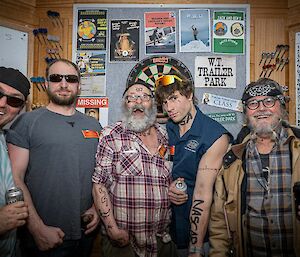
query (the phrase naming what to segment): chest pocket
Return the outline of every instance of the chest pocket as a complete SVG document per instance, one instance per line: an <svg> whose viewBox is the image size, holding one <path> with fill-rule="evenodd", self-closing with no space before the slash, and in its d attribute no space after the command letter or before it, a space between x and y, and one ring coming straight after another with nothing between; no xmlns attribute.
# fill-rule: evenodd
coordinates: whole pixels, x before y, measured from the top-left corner
<svg viewBox="0 0 300 257"><path fill-rule="evenodd" d="M139 150L135 148L131 148L127 146L123 146L121 149L120 154L120 166L121 166L118 173L123 176L128 176L132 175L134 176L142 174L142 169L143 167L141 161L140 154L141 154Z"/></svg>

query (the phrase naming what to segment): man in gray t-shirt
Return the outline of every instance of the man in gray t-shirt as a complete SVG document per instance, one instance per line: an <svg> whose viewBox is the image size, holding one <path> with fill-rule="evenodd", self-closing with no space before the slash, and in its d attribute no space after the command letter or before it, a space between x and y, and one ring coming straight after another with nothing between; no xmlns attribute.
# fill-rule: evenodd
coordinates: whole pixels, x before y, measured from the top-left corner
<svg viewBox="0 0 300 257"><path fill-rule="evenodd" d="M47 84L47 91L50 101L46 108L42 108L22 115L13 125L7 137L9 152L11 157L13 173L16 180L16 184L22 188L29 207L29 214L27 230L20 233L21 249L23 256L53 256L57 257L68 256L88 256L92 241L88 234L95 230L99 222L99 218L93 204L91 178L95 164L95 155L101 126L97 120L80 113L74 109L76 98L80 89L79 82L80 76L77 66L71 62L62 59L50 64L46 70ZM81 227L81 215L90 217L85 228Z"/></svg>

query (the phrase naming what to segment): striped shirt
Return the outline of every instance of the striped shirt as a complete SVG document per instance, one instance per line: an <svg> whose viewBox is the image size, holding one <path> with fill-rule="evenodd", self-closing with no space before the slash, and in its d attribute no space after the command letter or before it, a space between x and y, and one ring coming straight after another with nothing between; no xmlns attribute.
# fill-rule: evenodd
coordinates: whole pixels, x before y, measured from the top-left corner
<svg viewBox="0 0 300 257"><path fill-rule="evenodd" d="M96 167L93 176L93 183L104 183L110 194L111 203L112 201L114 217L119 228L129 231L132 246L138 256L157 256L157 249L156 234L160 234L167 231L168 226L170 222L170 202L168 196L168 188L171 182L171 164L168 160L168 152L162 157L158 152L153 155L151 154L136 133L125 128L122 122L117 122L114 127L110 126L103 129L101 135L96 156ZM166 131L158 125L155 124L159 145L167 148L167 138Z"/></svg>
<svg viewBox="0 0 300 257"><path fill-rule="evenodd" d="M261 158L253 141L249 141L246 154L247 184L247 206L245 224L247 228L247 256L264 257L281 257L286 256L290 257L295 256L293 250L292 198L291 197L291 163L289 147L287 140L287 132L283 129L278 140L269 154L269 161L268 174L263 174Z"/></svg>
<svg viewBox="0 0 300 257"><path fill-rule="evenodd" d="M0 207L4 206L6 204L5 201L5 192L10 188L14 186L14 184L12 176L11 166L9 158L7 151L7 146L5 140L4 131L0 129ZM0 255L3 256L9 257L14 255L15 246L16 240L16 230L11 230L0 237Z"/></svg>

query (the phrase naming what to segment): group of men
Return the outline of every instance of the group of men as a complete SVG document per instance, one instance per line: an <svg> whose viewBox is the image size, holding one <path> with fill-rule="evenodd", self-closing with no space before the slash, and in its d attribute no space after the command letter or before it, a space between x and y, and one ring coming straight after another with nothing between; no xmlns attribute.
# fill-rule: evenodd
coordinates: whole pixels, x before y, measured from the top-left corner
<svg viewBox="0 0 300 257"><path fill-rule="evenodd" d="M197 104L193 84L178 74L164 75L156 80L154 93L147 83L138 82L127 87L122 96L122 120L102 129L98 121L75 110L76 98L80 90L80 73L77 66L68 60L60 59L49 64L46 71L46 84L49 103L46 107L20 115L7 132L0 131L0 256L47 257L89 256L97 227L101 221L101 256L108 257L150 257L249 256L299 256L300 226L300 206L296 206L293 197L293 185L300 180L300 131L287 123L286 100L280 85L271 79L261 79L248 85L242 96L246 124L235 141L224 127L201 112ZM31 87L26 77L17 70L0 67L0 128L14 119L24 106ZM5 206L5 191L14 185L22 189L25 200ZM157 102L170 117L165 129L156 122ZM187 186L184 192L177 187L178 182ZM16 247L16 228L18 228L18 247Z"/></svg>

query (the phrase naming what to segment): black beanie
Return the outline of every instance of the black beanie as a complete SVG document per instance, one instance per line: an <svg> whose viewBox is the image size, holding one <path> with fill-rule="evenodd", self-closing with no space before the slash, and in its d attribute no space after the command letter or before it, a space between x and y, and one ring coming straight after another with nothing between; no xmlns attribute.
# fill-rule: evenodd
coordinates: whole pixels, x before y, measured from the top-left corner
<svg viewBox="0 0 300 257"><path fill-rule="evenodd" d="M26 99L30 92L30 83L28 79L18 70L12 68L0 67L0 82L1 82L10 86L21 92L24 96L26 101Z"/></svg>

